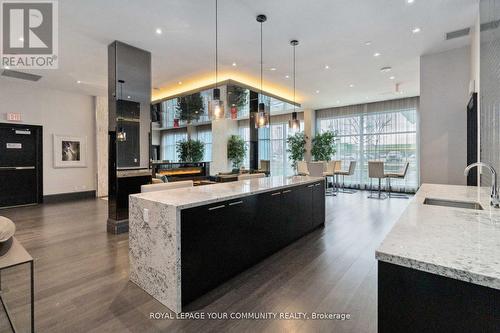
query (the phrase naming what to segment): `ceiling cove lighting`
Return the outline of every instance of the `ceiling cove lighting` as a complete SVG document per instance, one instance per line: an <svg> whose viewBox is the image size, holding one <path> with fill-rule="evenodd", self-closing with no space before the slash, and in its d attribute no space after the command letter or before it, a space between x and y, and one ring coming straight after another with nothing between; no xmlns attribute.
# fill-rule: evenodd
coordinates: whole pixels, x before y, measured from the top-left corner
<svg viewBox="0 0 500 333"><path fill-rule="evenodd" d="M256 20L260 23L260 84L261 88L260 97L263 98L263 23L267 21L267 17L262 14L257 16ZM269 127L269 114L265 110L265 104L262 102L258 104L258 110L257 115L255 118L255 128L262 128Z"/></svg>
<svg viewBox="0 0 500 333"><path fill-rule="evenodd" d="M289 122L289 128L296 131L300 129L300 121L297 116L296 107L296 46L300 44L298 40L293 40L289 42L291 43L290 44L293 48L293 104L294 102L293 107L292 118Z"/></svg>
<svg viewBox="0 0 500 333"><path fill-rule="evenodd" d="M213 90L213 98L211 102L211 109L212 119L216 120L221 119L225 117L224 107L223 103L220 99L221 93L220 95L220 90L218 87L218 0L215 0L215 87Z"/></svg>

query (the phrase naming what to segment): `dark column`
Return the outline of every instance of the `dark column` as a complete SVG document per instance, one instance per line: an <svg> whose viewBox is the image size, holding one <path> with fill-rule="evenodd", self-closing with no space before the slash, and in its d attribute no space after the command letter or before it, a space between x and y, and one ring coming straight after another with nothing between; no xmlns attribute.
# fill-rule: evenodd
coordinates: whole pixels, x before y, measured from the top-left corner
<svg viewBox="0 0 500 333"><path fill-rule="evenodd" d="M150 128L151 86L151 53L123 43L116 40L108 46L108 103L109 113L108 142L109 146L108 165L108 215L107 230L111 233L128 232L128 195L140 192L140 186L151 182L151 175L148 176L149 161L147 157L149 153L149 132L144 128ZM122 177L126 168L144 168L145 172L139 173L135 176ZM117 130L127 133L126 140L117 141Z"/></svg>
<svg viewBox="0 0 500 333"><path fill-rule="evenodd" d="M256 115L258 111L258 106L259 102L258 99L259 93L252 91L250 91L250 104L249 131L250 145L249 149L250 163L250 167L249 165L250 170L257 170L259 163L259 147L258 143L259 139L258 130L255 126Z"/></svg>

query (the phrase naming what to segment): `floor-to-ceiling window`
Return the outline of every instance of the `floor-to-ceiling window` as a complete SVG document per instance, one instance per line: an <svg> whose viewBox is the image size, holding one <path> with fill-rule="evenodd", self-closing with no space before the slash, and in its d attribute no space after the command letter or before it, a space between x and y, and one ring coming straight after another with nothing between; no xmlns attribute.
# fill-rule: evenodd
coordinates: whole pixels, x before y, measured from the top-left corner
<svg viewBox="0 0 500 333"><path fill-rule="evenodd" d="M197 140L201 141L204 145L204 152L203 161L208 162L212 161L212 132L211 125L201 125L196 127L196 132Z"/></svg>
<svg viewBox="0 0 500 333"><path fill-rule="evenodd" d="M385 172L396 172L402 169L407 161L410 167L404 180L392 180L393 189L405 191L413 191L417 189L419 183L418 166L418 123L417 119L418 97L402 99L321 110L316 111L316 125L319 132L330 130L337 134L335 159L342 160L346 169L349 161L357 161L357 166L354 176L346 178L346 185L356 187L367 188L370 183L368 175L368 161L373 160L384 161Z"/></svg>
<svg viewBox="0 0 500 333"><path fill-rule="evenodd" d="M178 155L176 149L176 143L182 141L187 140L187 132L186 128L180 128L178 129L171 129L167 131L163 131L161 134L161 145L160 154L161 160L173 162L179 162Z"/></svg>

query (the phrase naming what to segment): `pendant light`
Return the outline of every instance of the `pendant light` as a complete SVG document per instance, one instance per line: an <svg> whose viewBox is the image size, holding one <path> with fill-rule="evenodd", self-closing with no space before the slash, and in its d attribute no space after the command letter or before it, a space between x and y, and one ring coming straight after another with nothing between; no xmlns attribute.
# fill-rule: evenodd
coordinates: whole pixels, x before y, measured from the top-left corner
<svg viewBox="0 0 500 333"><path fill-rule="evenodd" d="M118 118L117 124L118 122L118 129L116 135L116 140L119 142L124 142L127 140L126 135L126 133L121 125L121 122ZM120 96L119 100L122 100L123 98L123 84L126 82L123 80L118 80L118 82L120 86ZM120 115L116 118L123 116L124 115Z"/></svg>
<svg viewBox="0 0 500 333"><path fill-rule="evenodd" d="M293 49L293 104L294 102L293 107L292 118L289 122L289 128L295 130L301 129L300 128L300 122L297 117L296 106L296 56L295 47L299 44L298 40L293 40L289 42L292 45Z"/></svg>
<svg viewBox="0 0 500 333"><path fill-rule="evenodd" d="M260 93L261 99L263 96L263 23L267 21L267 17L262 14L257 16L256 20L260 23L260 79L261 89ZM265 109L265 105L262 101L258 106L258 111L255 122L255 127L260 128L269 127L269 114L266 113Z"/></svg>
<svg viewBox="0 0 500 333"><path fill-rule="evenodd" d="M223 103L220 99L220 90L218 87L218 0L215 0L215 87L213 91L213 98L211 102L212 119L216 120L217 119L221 119L225 117L224 107Z"/></svg>

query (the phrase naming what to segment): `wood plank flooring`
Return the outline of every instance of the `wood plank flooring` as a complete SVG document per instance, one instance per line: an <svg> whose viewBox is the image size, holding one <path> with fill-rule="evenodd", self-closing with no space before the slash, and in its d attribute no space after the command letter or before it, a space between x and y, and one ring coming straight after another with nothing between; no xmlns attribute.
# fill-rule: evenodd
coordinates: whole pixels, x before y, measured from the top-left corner
<svg viewBox="0 0 500 333"><path fill-rule="evenodd" d="M324 229L317 230L241 274L189 305L188 310L194 313L228 312L325 312L350 313L351 319L347 321L315 320L150 320L151 312L171 313L170 311L128 280L128 234L112 235L106 234L107 201L98 199L2 210L0 214L11 218L17 225L16 236L35 259L36 332L295 332L376 332L377 271L374 251L407 205L408 200L394 198L383 201L368 199L366 191L353 194L341 194L336 197L327 197L327 221ZM4 271L2 277L3 294L14 315L19 332L25 332L29 326L28 305L29 270L27 266ZM4 314L0 311L0 332L9 332Z"/></svg>

